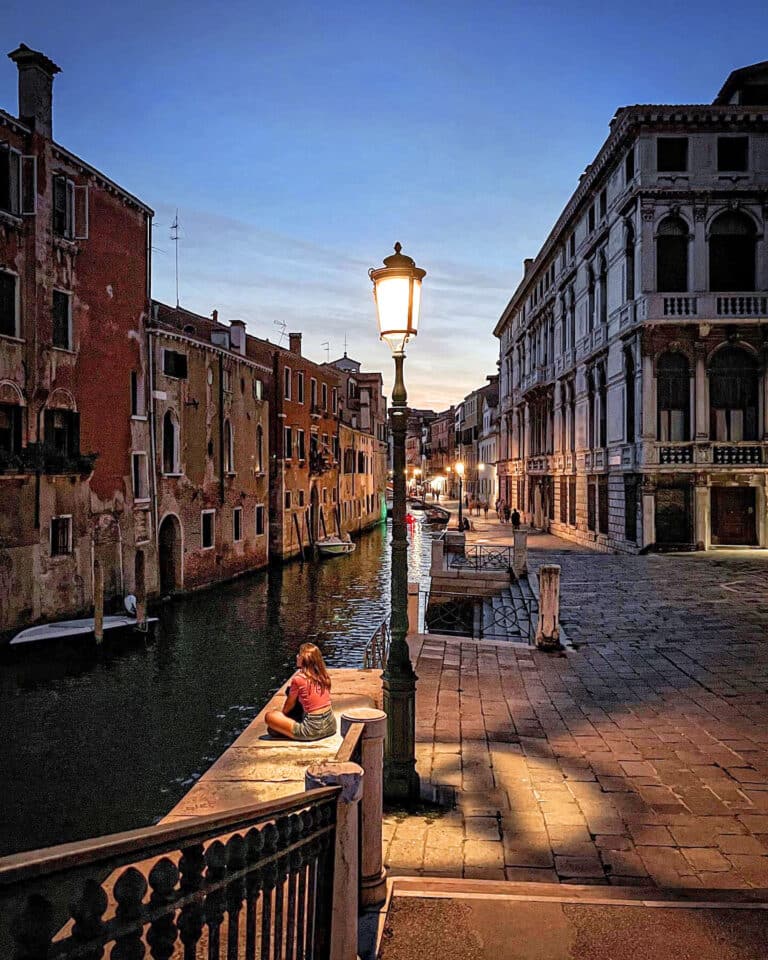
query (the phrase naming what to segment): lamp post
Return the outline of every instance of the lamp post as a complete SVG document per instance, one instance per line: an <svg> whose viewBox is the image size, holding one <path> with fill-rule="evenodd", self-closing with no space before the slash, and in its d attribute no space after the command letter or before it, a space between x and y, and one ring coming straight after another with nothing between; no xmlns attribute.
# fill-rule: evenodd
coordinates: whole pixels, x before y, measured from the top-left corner
<svg viewBox="0 0 768 960"><path fill-rule="evenodd" d="M405 470L405 440L407 428L407 396L403 376L405 347L410 337L417 334L421 295L421 284L426 272L416 266L413 259L401 253L401 244L395 243L395 254L384 259L384 267L370 268L369 275L373 283L380 338L386 340L392 352L395 365L395 377L389 414L393 441L393 499L391 555L391 643L383 678L383 704L387 717L384 765L384 796L391 800L418 801L420 790L419 778L415 768L415 695L417 678L411 662L406 638L408 629L406 495Z"/></svg>
<svg viewBox="0 0 768 960"><path fill-rule="evenodd" d="M459 495L458 518L458 524L459 530L463 530L463 487L464 465L462 462L457 462L455 466L455 471L459 479Z"/></svg>

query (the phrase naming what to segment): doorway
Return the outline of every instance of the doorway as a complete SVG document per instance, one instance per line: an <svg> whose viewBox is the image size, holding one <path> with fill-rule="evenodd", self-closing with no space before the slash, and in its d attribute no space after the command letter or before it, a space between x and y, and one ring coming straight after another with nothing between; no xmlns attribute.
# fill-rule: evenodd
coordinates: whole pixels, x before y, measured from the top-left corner
<svg viewBox="0 0 768 960"><path fill-rule="evenodd" d="M758 545L756 519L756 489L752 487L711 487L711 539L713 545Z"/></svg>
<svg viewBox="0 0 768 960"><path fill-rule="evenodd" d="M175 515L169 514L162 520L159 531L159 550L160 588L161 596L167 596L180 589L182 582L182 542L180 522Z"/></svg>
<svg viewBox="0 0 768 960"><path fill-rule="evenodd" d="M656 492L655 512L656 534L656 542L659 547L691 547L693 538L692 531L691 486L681 486L659 487Z"/></svg>

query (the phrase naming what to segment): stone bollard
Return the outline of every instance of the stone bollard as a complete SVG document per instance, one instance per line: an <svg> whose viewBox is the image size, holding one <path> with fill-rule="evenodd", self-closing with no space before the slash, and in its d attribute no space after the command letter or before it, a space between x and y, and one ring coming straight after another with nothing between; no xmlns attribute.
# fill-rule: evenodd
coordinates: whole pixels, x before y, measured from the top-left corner
<svg viewBox="0 0 768 960"><path fill-rule="evenodd" d="M361 740L361 762L365 775L360 821L361 839L360 845L361 855L360 873L361 877L360 897L363 908L382 903L386 896L386 873L383 867L382 832L383 806L383 762L387 715L382 711L371 708L352 708L341 715L341 732L344 737L352 723L364 723L364 729Z"/></svg>
<svg viewBox="0 0 768 960"><path fill-rule="evenodd" d="M556 649L560 647L559 635L560 577L561 569L559 565L543 565L539 571L539 613L535 637L535 645L541 649Z"/></svg>
<svg viewBox="0 0 768 960"><path fill-rule="evenodd" d="M359 880L359 863L358 806L363 794L363 769L355 763L332 761L325 761L310 765L305 772L305 790L340 785L342 789L337 806L337 813L331 929L330 960L357 960Z"/></svg>
<svg viewBox="0 0 768 960"><path fill-rule="evenodd" d="M408 627L408 635L419 633L419 595L420 587L419 583L408 583L408 598L407 605Z"/></svg>
<svg viewBox="0 0 768 960"><path fill-rule="evenodd" d="M96 642L100 644L103 640L104 630L103 631L104 608L104 577L102 565L100 561L96 561L94 568L94 634Z"/></svg>
<svg viewBox="0 0 768 960"><path fill-rule="evenodd" d="M513 531L513 568L516 575L521 576L527 574L527 531L519 530Z"/></svg>
<svg viewBox="0 0 768 960"><path fill-rule="evenodd" d="M147 618L146 607L145 561L145 556L143 551L137 550L136 554L134 591L136 599L136 621L138 626L144 624Z"/></svg>

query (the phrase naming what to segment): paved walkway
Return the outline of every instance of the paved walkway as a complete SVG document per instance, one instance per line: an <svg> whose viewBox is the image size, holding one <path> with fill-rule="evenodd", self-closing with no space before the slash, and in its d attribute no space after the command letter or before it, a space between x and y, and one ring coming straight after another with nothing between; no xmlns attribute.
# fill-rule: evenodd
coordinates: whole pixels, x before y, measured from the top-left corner
<svg viewBox="0 0 768 960"><path fill-rule="evenodd" d="M412 652L419 680L417 699L418 767L425 787L456 789L456 809L406 817L392 813L385 821L385 859L393 874L658 886L672 888L768 888L768 593L768 555L748 551L669 556L625 557L594 553L553 538L533 535L529 542L531 567L553 561L562 565L563 620L577 648L556 656L506 644L421 636L412 639ZM481 519L473 536L501 539L510 529Z"/></svg>

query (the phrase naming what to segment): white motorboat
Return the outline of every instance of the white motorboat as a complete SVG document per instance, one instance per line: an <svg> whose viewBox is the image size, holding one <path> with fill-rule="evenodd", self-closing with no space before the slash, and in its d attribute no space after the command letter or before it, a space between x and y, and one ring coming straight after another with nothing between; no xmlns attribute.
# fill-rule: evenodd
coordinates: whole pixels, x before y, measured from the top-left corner
<svg viewBox="0 0 768 960"><path fill-rule="evenodd" d="M27 628L19 633L10 641L11 645L49 640L64 639L74 636L94 634L94 617L64 621ZM135 618L127 615L105 616L103 620L103 627L104 631L140 626ZM150 617L140 625L143 629L145 623L152 624L157 622L157 617Z"/></svg>
<svg viewBox="0 0 768 960"><path fill-rule="evenodd" d="M317 540L316 545L321 554L327 556L334 556L350 554L356 549L356 544L349 539L345 540L336 536L329 536Z"/></svg>

